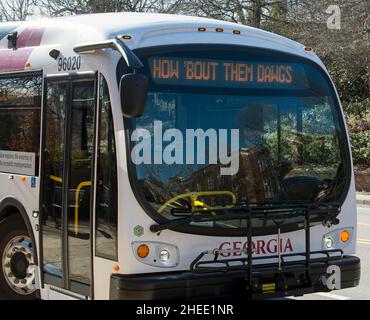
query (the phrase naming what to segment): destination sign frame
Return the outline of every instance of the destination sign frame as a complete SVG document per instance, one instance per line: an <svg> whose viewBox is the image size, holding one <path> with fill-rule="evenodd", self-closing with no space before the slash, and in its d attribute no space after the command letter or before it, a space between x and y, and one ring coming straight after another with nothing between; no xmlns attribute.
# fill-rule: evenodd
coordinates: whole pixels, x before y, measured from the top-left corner
<svg viewBox="0 0 370 320"><path fill-rule="evenodd" d="M305 90L309 88L308 78L303 65L296 63L287 63L244 61L203 59L180 57L154 57L149 57L148 62L151 78L155 84L163 85L197 86L212 87L236 88L259 89L276 89L299 90Z"/></svg>

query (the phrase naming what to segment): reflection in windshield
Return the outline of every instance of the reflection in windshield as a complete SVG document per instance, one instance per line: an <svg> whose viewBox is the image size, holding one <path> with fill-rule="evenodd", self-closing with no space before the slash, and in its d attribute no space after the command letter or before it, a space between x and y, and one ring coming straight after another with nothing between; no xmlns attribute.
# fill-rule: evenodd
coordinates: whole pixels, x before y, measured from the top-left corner
<svg viewBox="0 0 370 320"><path fill-rule="evenodd" d="M205 95L161 93L151 93L149 97L147 116L139 121L140 125L154 134L152 129L153 119L162 120L164 129L175 128L182 130L200 128L204 130L211 128L239 129L240 138L239 161L239 170L234 176L220 175L221 163L208 165L190 164L142 164L137 166L137 175L146 197L157 209L173 197L183 194L206 191L231 191L236 197L238 203L262 203L283 200L292 200L313 201L317 200L325 180L329 182L336 178L340 157L338 136L328 98L270 98L232 97ZM208 194L200 197L207 203L214 206L230 204L230 196ZM177 205L183 206L189 205L189 197L184 196L181 204L177 199ZM207 153L211 148L205 148ZM298 190L293 186L299 186Z"/></svg>

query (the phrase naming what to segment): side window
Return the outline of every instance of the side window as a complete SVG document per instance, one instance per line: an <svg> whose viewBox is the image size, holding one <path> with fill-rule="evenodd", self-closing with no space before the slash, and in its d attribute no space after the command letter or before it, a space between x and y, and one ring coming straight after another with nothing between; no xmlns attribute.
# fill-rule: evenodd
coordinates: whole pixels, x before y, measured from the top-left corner
<svg viewBox="0 0 370 320"><path fill-rule="evenodd" d="M38 175L38 165L40 137L40 117L41 103L42 79L41 75L25 75L21 76L8 76L4 77L0 76L0 117L1 121L0 130L0 172L6 172L18 174L33 175Z"/></svg>
<svg viewBox="0 0 370 320"><path fill-rule="evenodd" d="M113 120L109 93L107 83L103 76L101 76L100 83L100 105L99 109L98 138L97 172L96 217L96 255L108 259L117 260L117 176L116 155Z"/></svg>

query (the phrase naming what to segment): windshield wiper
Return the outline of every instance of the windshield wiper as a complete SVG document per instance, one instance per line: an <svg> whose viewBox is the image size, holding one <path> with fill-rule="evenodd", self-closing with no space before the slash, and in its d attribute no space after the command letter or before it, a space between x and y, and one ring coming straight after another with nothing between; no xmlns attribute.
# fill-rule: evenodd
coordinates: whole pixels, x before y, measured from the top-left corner
<svg viewBox="0 0 370 320"><path fill-rule="evenodd" d="M150 226L150 230L154 233L160 232L163 230L168 229L192 222L212 222L230 220L238 220L254 218L259 218L265 220L272 220L279 224L283 223L286 219L299 216L305 217L308 213L309 216L316 215L322 216L325 224L336 224L340 221L335 217L340 213L341 209L340 205L336 203L323 203L297 204L276 204L254 205L245 205L233 207L221 208L207 210L202 209L191 212L189 211L189 216L179 219L163 223ZM280 223L277 222L279 219Z"/></svg>
<svg viewBox="0 0 370 320"><path fill-rule="evenodd" d="M162 231L166 229L170 229L177 226L187 223L191 222L192 221L192 217L190 216L185 218L173 220L160 224L155 224L150 226L150 231L154 233L157 233Z"/></svg>
<svg viewBox="0 0 370 320"><path fill-rule="evenodd" d="M244 219L249 218L248 214L242 213L244 214L229 214L231 213L220 215L214 215L214 211L218 211L221 209L217 209L208 211L202 210L198 210L194 211L188 216L184 218L173 220L160 224L150 225L150 229L153 233L157 233L163 231L161 230L170 229L176 227L180 225L192 222L210 222L227 220ZM226 208L220 210L224 211L228 211L235 208ZM242 206L241 208L238 210L242 210Z"/></svg>

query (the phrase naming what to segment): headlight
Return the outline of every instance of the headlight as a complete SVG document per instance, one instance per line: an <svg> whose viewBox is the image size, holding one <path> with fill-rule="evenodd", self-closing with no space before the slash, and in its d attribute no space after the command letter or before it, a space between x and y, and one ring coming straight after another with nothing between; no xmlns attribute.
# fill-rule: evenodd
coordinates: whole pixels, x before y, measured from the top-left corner
<svg viewBox="0 0 370 320"><path fill-rule="evenodd" d="M331 236L328 236L324 237L324 244L326 248L327 249L332 249L334 245L334 241L332 237Z"/></svg>
<svg viewBox="0 0 370 320"><path fill-rule="evenodd" d="M354 235L354 228L352 227L346 227L348 228L343 228L331 231L331 232L324 235L322 243L322 247L324 250L333 249L341 249L347 247L351 242Z"/></svg>
<svg viewBox="0 0 370 320"><path fill-rule="evenodd" d="M163 262L165 262L169 260L170 256L169 252L167 251L169 250L162 250L160 253L160 260Z"/></svg>
<svg viewBox="0 0 370 320"><path fill-rule="evenodd" d="M152 266L169 268L177 266L179 263L179 252L177 246L170 244L158 242L133 242L132 245L134 255L138 261ZM145 255L141 253L144 251L143 248L148 248L145 251Z"/></svg>

